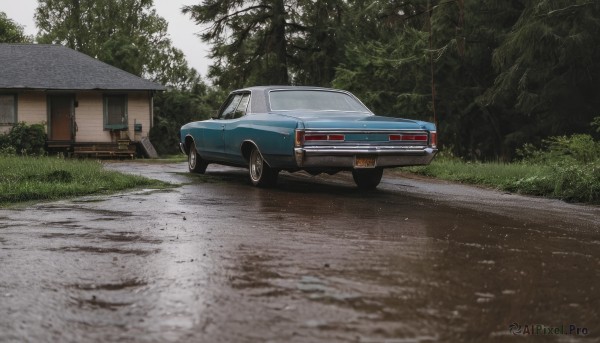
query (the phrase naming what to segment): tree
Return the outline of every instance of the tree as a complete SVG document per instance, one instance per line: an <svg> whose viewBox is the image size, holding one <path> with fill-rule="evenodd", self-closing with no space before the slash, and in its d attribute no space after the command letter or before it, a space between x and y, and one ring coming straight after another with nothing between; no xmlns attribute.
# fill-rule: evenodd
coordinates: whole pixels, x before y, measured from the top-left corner
<svg viewBox="0 0 600 343"><path fill-rule="evenodd" d="M235 87L240 87L249 83L264 84L289 84L289 78L287 64L286 9L283 0L255 0L251 1L237 0L232 1L206 0L203 4L183 7L183 13L189 14L198 25L211 25L200 36L202 40L213 44L210 57L216 60L215 64L209 68L209 76L216 78L216 83L226 88Z"/></svg>
<svg viewBox="0 0 600 343"><path fill-rule="evenodd" d="M493 83L497 74L491 66L492 54L519 16L524 6L518 1L508 3L498 0L466 1L458 0L430 1L424 0L377 2L358 0L352 3L352 15L348 18L347 31L351 31L351 38L346 47L346 61L338 69L333 85L355 91L376 113L433 121L435 108L440 139L446 149L452 149L456 155L472 158L496 157L502 154L503 137L513 129L505 125L499 111L482 105L479 98Z"/></svg>
<svg viewBox="0 0 600 343"><path fill-rule="evenodd" d="M321 86L330 86L335 76L336 68L345 60L344 48L347 37L344 31L343 19L349 9L346 1L330 0L317 0L310 2L300 2L301 6L294 15L294 22L287 31L290 31L288 62L293 84Z"/></svg>
<svg viewBox="0 0 600 343"><path fill-rule="evenodd" d="M209 119L211 114L220 106L227 94L217 89L209 87L203 84L198 84L194 88L184 91L176 89L169 90L165 92L157 94L155 100L155 121L150 133L150 139L154 142L158 153L162 155L169 154L176 154L179 150L178 145L179 141L178 136L180 127L188 122L193 121Z"/></svg>
<svg viewBox="0 0 600 343"><path fill-rule="evenodd" d="M471 159L509 159L516 146L512 146L506 139L514 130L514 122L512 118L512 107L489 107L481 100L481 96L492 85L497 74L492 65L492 53L498 48L521 14L525 6L523 1L480 0L476 2L459 0L450 2L443 1L432 7L431 22L432 53L434 57L434 76L436 96L436 106L440 127L440 141L449 143L447 147L452 149L454 154Z"/></svg>
<svg viewBox="0 0 600 343"><path fill-rule="evenodd" d="M200 80L196 71L189 68L182 52L174 47L168 36L166 20L158 15L153 7L153 0L40 0L35 15L36 23L38 27L38 42L62 44L137 75L146 77L167 85L178 87L190 88Z"/></svg>
<svg viewBox="0 0 600 343"><path fill-rule="evenodd" d="M202 40L212 44L211 56L216 62L209 68L209 76L215 79L215 84L227 89L243 87L249 85L282 84L292 84L329 85L332 79L340 56L339 41L339 26L344 0L297 0L293 1L275 0L237 0L231 1L205 0L202 4L184 7L183 12L190 15L197 24L208 26L200 36Z"/></svg>
<svg viewBox="0 0 600 343"><path fill-rule="evenodd" d="M596 33L600 28L600 2L585 0L540 0L527 3L517 22L493 55L493 65L498 73L493 85L488 89L481 101L489 108L510 108L512 113L510 119L516 124L505 138L505 143L514 146L551 136L577 133L590 133L589 124L598 113L600 102L598 91L600 87L600 37Z"/></svg>
<svg viewBox="0 0 600 343"><path fill-rule="evenodd" d="M345 18L344 28L349 36L345 49L345 60L338 68L333 84L337 87L347 89L355 93L376 113L384 115L432 120L431 97L428 51L428 34L424 29L426 25L426 2L422 0L406 1L375 2L363 0L352 1L351 12Z"/></svg>
<svg viewBox="0 0 600 343"><path fill-rule="evenodd" d="M284 82L338 87L352 91L378 114L429 120L436 118L441 144L456 155L470 159L511 160L515 150L525 143L536 143L549 136L577 133L592 133L589 124L597 115L600 104L600 34L600 1L592 0L406 0L296 0L284 2L282 12L279 0L206 0L200 5L187 7L185 11L199 24L208 26L201 38L213 44L212 55L217 61L210 69L216 85L229 89L248 85Z"/></svg>
<svg viewBox="0 0 600 343"><path fill-rule="evenodd" d="M25 35L23 27L7 17L6 13L0 11L0 43L27 43L32 41L32 37Z"/></svg>

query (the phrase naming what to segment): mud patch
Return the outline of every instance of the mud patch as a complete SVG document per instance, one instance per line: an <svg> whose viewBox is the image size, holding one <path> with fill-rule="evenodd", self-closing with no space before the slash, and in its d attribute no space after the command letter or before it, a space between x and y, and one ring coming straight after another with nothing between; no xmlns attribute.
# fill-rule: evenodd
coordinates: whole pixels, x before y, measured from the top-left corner
<svg viewBox="0 0 600 343"><path fill-rule="evenodd" d="M95 198L91 198L77 199L71 201L74 203L98 203L106 201L106 198L100 197L96 197Z"/></svg>
<svg viewBox="0 0 600 343"><path fill-rule="evenodd" d="M137 279L130 279L128 280L124 280L118 283L112 283L98 284L90 283L84 284L80 283L72 285L68 285L67 287L81 290L90 291L101 290L112 291L116 291L125 289L142 287L147 285L147 282Z"/></svg>
<svg viewBox="0 0 600 343"><path fill-rule="evenodd" d="M74 252L83 252L101 254L117 254L130 255L145 256L157 253L161 250L159 249L152 250L132 249L106 248L99 247L81 246L74 247L50 248L45 250L51 251Z"/></svg>
<svg viewBox="0 0 600 343"><path fill-rule="evenodd" d="M95 218L94 221L106 221L104 222L113 221L117 221L122 220L122 218L116 217L97 217L99 218Z"/></svg>
<svg viewBox="0 0 600 343"><path fill-rule="evenodd" d="M137 216L131 212L127 211L110 210L104 209L90 208L78 206L72 206L46 205L42 205L40 206L36 206L34 210L47 210L51 212L61 211L62 212L68 212L73 213L73 211L77 211L87 213L91 213L100 215L104 216L123 217L132 217Z"/></svg>
<svg viewBox="0 0 600 343"><path fill-rule="evenodd" d="M223 171L219 170L208 170L205 174L185 173L177 173L186 177L191 180L195 183L225 183L237 185L245 185L251 187L251 184L248 177L248 173L247 169L239 168L225 168L228 169Z"/></svg>
<svg viewBox="0 0 600 343"><path fill-rule="evenodd" d="M56 232L58 233L47 233L40 235L41 238L48 239L85 239L94 237L94 235L89 233L83 233L85 234L77 233L62 233Z"/></svg>
<svg viewBox="0 0 600 343"><path fill-rule="evenodd" d="M137 234L127 232L127 233L106 234L98 236L98 238L109 241L118 242L135 242L151 244L160 244L164 241L157 239L153 239Z"/></svg>
<svg viewBox="0 0 600 343"><path fill-rule="evenodd" d="M135 195L146 196L156 194L167 193L171 193L176 191L174 188L178 187L180 185L173 185L173 188L160 189L142 190L144 191L134 193Z"/></svg>
<svg viewBox="0 0 600 343"><path fill-rule="evenodd" d="M81 229L90 230L91 228L83 226L78 224L75 219L71 220L61 221L56 221L43 223L44 227L49 228L70 229Z"/></svg>
<svg viewBox="0 0 600 343"><path fill-rule="evenodd" d="M117 311L119 308L129 306L133 303L125 302L113 302L99 299L97 296L92 296L92 299L74 299L79 307L88 308L92 308L105 309L113 311Z"/></svg>

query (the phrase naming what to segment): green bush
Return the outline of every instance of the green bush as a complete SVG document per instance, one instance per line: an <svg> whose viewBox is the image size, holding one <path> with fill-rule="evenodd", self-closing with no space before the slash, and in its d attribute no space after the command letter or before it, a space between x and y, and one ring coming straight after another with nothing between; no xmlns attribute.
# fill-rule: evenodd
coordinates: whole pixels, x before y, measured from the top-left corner
<svg viewBox="0 0 600 343"><path fill-rule="evenodd" d="M517 150L517 154L526 162L535 163L574 163L578 164L585 163L589 163L600 159L600 143L595 141L592 136L585 134L577 134L570 136L563 136L551 137L543 141L541 149L531 144L525 144L522 148Z"/></svg>
<svg viewBox="0 0 600 343"><path fill-rule="evenodd" d="M19 154L26 155L45 155L46 132L44 125L40 124L35 124L29 125L23 122L21 122L14 125L7 134L0 135L0 155L7 155Z"/></svg>
<svg viewBox="0 0 600 343"><path fill-rule="evenodd" d="M522 159L520 162L508 163L477 163L466 162L447 154L440 154L429 166L408 168L410 172L455 181L492 186L498 189L525 194L551 197L573 202L581 202L600 203L600 143L594 140L592 136L584 134L553 137L543 141L542 148L529 144L524 145L518 152Z"/></svg>
<svg viewBox="0 0 600 343"><path fill-rule="evenodd" d="M511 184L507 185L506 189L523 193L556 197L568 201L591 202L596 203L600 202L600 142L594 140L593 136L586 134L577 134L570 136L563 136L551 137L543 141L543 146L538 148L530 144L526 145L517 152L523 157L522 164L531 165L545 165L551 168L551 173L538 174L520 179Z"/></svg>
<svg viewBox="0 0 600 343"><path fill-rule="evenodd" d="M0 156L14 156L16 155L16 151L14 148L14 147L7 145L0 145Z"/></svg>
<svg viewBox="0 0 600 343"><path fill-rule="evenodd" d="M8 134L0 134L0 156L12 156L16 154L16 150L9 144Z"/></svg>
<svg viewBox="0 0 600 343"><path fill-rule="evenodd" d="M158 154L162 156L179 153L179 140L178 136L179 132L179 124L170 122L170 121L164 118L155 118L155 125L150 129L149 138L153 143Z"/></svg>
<svg viewBox="0 0 600 343"><path fill-rule="evenodd" d="M555 167L555 186L552 195L568 201L600 202L600 160L595 162L577 165L571 165L563 164Z"/></svg>

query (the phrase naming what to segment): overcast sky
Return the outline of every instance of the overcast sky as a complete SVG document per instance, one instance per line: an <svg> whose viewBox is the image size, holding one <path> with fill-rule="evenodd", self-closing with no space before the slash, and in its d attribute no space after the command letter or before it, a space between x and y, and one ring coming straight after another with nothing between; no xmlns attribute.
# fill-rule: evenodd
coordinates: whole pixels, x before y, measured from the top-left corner
<svg viewBox="0 0 600 343"><path fill-rule="evenodd" d="M174 45L185 53L188 62L190 66L196 69L205 77L210 60L206 56L208 53L208 47L194 34L200 31L200 28L193 23L189 17L181 14L181 8L186 5L198 4L202 0L154 0L155 7L159 15L167 20L169 24L168 30ZM33 16L37 5L37 0L0 0L0 11L5 12L10 19L23 26L27 35L35 35L37 32Z"/></svg>

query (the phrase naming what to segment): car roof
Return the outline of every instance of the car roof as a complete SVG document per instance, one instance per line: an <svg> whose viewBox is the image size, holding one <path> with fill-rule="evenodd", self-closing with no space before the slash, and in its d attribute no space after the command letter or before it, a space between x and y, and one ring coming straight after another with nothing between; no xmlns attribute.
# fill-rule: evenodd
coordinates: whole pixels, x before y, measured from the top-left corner
<svg viewBox="0 0 600 343"><path fill-rule="evenodd" d="M239 89L233 92L246 91L260 91L283 90L317 90L334 91L338 91L347 92L342 90L337 89L320 87L314 86L300 86L278 85L272 85L268 86L255 86Z"/></svg>

